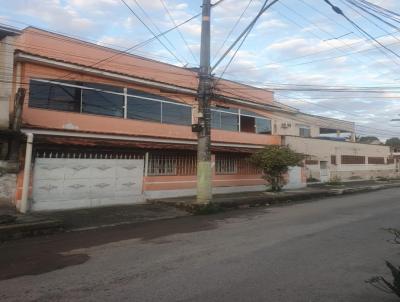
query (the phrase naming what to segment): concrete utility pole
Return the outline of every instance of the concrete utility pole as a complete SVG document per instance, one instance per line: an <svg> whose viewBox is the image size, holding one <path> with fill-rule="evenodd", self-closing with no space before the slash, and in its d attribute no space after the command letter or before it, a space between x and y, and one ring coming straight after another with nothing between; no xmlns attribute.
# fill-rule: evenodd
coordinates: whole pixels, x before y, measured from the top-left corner
<svg viewBox="0 0 400 302"><path fill-rule="evenodd" d="M203 0L202 11L201 45L200 54L199 84L198 89L198 96L197 96L199 105L198 114L198 123L200 127L198 134L197 170L197 203L205 204L211 201L212 197L212 178L211 155L210 146L211 148L211 137L210 139L211 125L210 96L211 92L211 80L210 53L210 19L211 5L210 0Z"/></svg>

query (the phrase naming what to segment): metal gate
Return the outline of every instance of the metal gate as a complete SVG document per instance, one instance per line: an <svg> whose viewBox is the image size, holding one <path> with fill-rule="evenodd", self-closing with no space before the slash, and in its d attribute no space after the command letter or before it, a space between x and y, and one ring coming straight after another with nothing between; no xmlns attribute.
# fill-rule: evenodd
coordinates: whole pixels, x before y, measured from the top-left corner
<svg viewBox="0 0 400 302"><path fill-rule="evenodd" d="M94 207L107 205L139 203L145 201L142 192L144 159L100 159L66 158L36 158L33 175L33 195L32 210L50 210Z"/></svg>

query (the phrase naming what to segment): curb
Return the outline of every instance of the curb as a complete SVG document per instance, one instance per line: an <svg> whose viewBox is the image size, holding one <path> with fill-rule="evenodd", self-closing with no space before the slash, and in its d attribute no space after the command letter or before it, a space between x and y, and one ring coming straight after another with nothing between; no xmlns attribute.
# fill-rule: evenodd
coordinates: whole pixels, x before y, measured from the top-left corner
<svg viewBox="0 0 400 302"><path fill-rule="evenodd" d="M39 220L28 222L18 222L10 224L0 225L0 242L8 240L16 239L40 235L50 234L64 230L63 229L63 224L61 221L52 219L48 219L44 220Z"/></svg>
<svg viewBox="0 0 400 302"><path fill-rule="evenodd" d="M226 209L226 210L275 205L282 205L295 203L299 201L314 200L320 198L333 197L343 195L347 195L368 192L400 187L400 183L395 184L387 184L373 185L353 188L333 189L327 189L316 192L307 192L290 195L262 196L253 197L250 199L230 197L223 198L213 201L222 209ZM189 202L181 201L174 202L157 199L158 200L152 200L153 203L159 203L177 207L177 208L182 209L191 213L196 213L203 205L197 205Z"/></svg>

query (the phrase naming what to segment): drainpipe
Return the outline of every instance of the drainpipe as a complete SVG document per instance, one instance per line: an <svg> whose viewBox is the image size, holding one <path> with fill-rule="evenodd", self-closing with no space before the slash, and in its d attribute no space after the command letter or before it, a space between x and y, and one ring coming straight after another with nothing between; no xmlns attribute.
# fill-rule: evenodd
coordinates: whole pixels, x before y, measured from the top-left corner
<svg viewBox="0 0 400 302"><path fill-rule="evenodd" d="M32 152L33 134L31 133L27 133L26 136L27 136L26 151L25 155L24 172L23 177L22 196L20 206L20 212L25 214L28 210L28 198L30 179L31 162L32 158Z"/></svg>

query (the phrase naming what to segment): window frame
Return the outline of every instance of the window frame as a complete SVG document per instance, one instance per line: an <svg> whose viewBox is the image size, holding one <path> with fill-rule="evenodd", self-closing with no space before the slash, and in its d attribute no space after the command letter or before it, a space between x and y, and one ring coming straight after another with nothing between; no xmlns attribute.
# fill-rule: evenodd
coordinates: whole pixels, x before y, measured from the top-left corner
<svg viewBox="0 0 400 302"><path fill-rule="evenodd" d="M211 128L227 131L237 132L250 133L258 134L263 135L272 135L272 119L257 114L250 111L238 108L224 108L212 106L211 109L210 107L211 112L216 112L229 114L236 115L237 117L237 129L239 130L232 130L224 129L220 126L222 126L222 119L220 114L219 123L219 127L213 127ZM241 124L241 116L249 117L254 118L254 132L252 132L242 131ZM270 129L269 133L261 133L257 132L257 119L262 119L268 121L269 121ZM228 110L237 110L237 112L233 112Z"/></svg>
<svg viewBox="0 0 400 302"><path fill-rule="evenodd" d="M134 91L136 89L120 86L116 86L100 83L86 82L82 82L82 85L70 83L74 81L67 82L54 80L43 79L32 77L29 84L33 81L67 87L80 89L80 98L79 111L73 111L49 108L38 107L30 106L28 99L28 106L32 108L65 112L69 112L115 118L135 120L134 118L128 118L128 109L129 97L139 98L137 99L159 102L161 105L160 121L141 119L135 119L138 120L156 123L176 125L189 126L192 124L193 114L193 106L191 105L173 101L161 96L154 95L154 97L145 96L138 94L129 93L129 90ZM83 94L84 90L88 90L111 94L122 96L123 100L121 108L122 115L110 115L87 112L83 112ZM162 107L163 103L186 107L190 109L190 118L188 124L164 122L162 116ZM89 86L85 86L85 84L90 85L102 85L106 86L115 87L115 90L120 89L120 92L110 90L95 88ZM138 92L142 92L144 94L151 95L151 93L137 90Z"/></svg>

